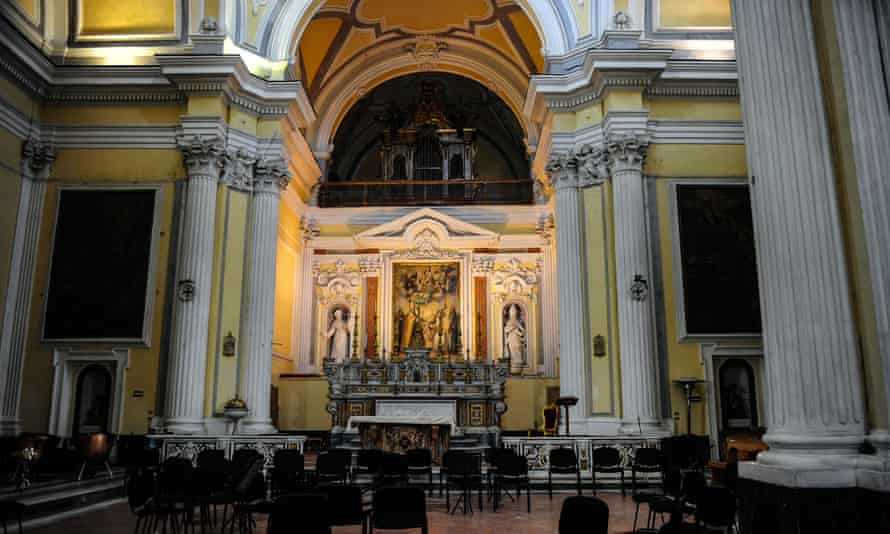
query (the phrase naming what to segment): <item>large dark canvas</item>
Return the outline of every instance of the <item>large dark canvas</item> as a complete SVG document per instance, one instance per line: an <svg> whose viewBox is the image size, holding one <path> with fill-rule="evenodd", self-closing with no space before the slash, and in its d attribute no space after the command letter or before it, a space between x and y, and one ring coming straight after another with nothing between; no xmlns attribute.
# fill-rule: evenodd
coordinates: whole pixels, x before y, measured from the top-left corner
<svg viewBox="0 0 890 534"><path fill-rule="evenodd" d="M739 334L761 332L761 326L753 226L749 191L746 185L679 185L677 193L686 329L688 335Z"/></svg>
<svg viewBox="0 0 890 534"><path fill-rule="evenodd" d="M43 337L51 339L141 339L143 335L156 192L152 190L61 190L56 228Z"/></svg>

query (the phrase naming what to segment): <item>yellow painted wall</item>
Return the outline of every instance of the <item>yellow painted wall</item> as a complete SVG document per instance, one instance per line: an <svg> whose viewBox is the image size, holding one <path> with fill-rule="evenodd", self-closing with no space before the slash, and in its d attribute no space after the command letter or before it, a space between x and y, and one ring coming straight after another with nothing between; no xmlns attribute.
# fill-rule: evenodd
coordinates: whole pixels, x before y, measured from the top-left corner
<svg viewBox="0 0 890 534"><path fill-rule="evenodd" d="M78 0L77 5L79 14L81 35L96 35L165 34L174 32L176 18L177 0L153 0L149 1L131 0Z"/></svg>
<svg viewBox="0 0 890 534"><path fill-rule="evenodd" d="M42 110L42 119L46 124L73 125L140 125L144 124L165 125L179 124L181 115L185 113L185 106L181 105L72 105L46 104Z"/></svg>
<svg viewBox="0 0 890 534"><path fill-rule="evenodd" d="M239 364L242 351L240 326L247 232L249 195L222 186L217 204L217 221L214 272L214 287L211 303L211 317L208 350L207 394L205 398L205 414L222 413L224 403L235 396ZM221 356L222 339L230 332L236 337L236 353L234 357ZM214 405L212 384L215 379L216 400Z"/></svg>
<svg viewBox="0 0 890 534"><path fill-rule="evenodd" d="M326 412L325 407L328 401L328 383L325 377L290 377L282 376L279 380L279 404L280 408L279 421L279 428L283 431L310 430L329 430L331 426L331 416Z"/></svg>
<svg viewBox="0 0 890 534"><path fill-rule="evenodd" d="M39 4L40 0L13 0L13 4L25 15L34 22L37 22L37 17L39 13Z"/></svg>
<svg viewBox="0 0 890 534"><path fill-rule="evenodd" d="M17 138L4 129L0 129L0 302L5 303L7 295L12 249L12 244L14 239L19 197L21 188L20 166L22 142ZM4 318L5 306L0 308L0 325Z"/></svg>
<svg viewBox="0 0 890 534"><path fill-rule="evenodd" d="M617 336L611 327L615 320L614 301L611 290L614 284L611 275L615 270L609 265L612 261L609 252L611 227L607 225L608 210L606 185L585 189L583 193L585 261L588 329L588 347L591 388L591 413L604 416L617 415L618 403L617 397L619 391L617 366L618 344ZM606 340L606 356L598 357L593 355L593 338L601 334Z"/></svg>
<svg viewBox="0 0 890 534"><path fill-rule="evenodd" d="M664 285L664 312L668 369L668 381L690 376L704 379L704 370L701 360L701 345L696 342L680 342L677 337L677 324L676 310L680 297L674 285L674 251L671 237L673 222L670 217L668 179L659 179L656 187L659 247L661 258L661 274ZM744 155L744 147L740 145L652 145L646 165L646 174L660 174L678 177L702 175L711 176L745 176L747 171ZM685 432L686 426L685 398L680 388L670 385L671 410L675 416L676 430ZM707 422L705 416L705 402L693 404L693 433L707 433ZM714 339L709 342L728 344L738 344L738 340L729 339Z"/></svg>
<svg viewBox="0 0 890 534"><path fill-rule="evenodd" d="M282 202L279 211L279 235L277 247L275 298L275 310L273 330L273 351L280 357L292 362L294 323L294 308L297 291L301 252L301 243L298 237L300 219ZM293 366L282 371L286 373L291 372Z"/></svg>
<svg viewBox="0 0 890 534"><path fill-rule="evenodd" d="M579 0L570 2L569 3L572 9L572 14L578 27L579 37L584 37L590 33L590 19L589 15L590 11L589 2L596 0Z"/></svg>
<svg viewBox="0 0 890 534"><path fill-rule="evenodd" d="M52 358L54 344L42 343L40 337L43 325L43 304L48 284L50 251L56 215L59 187L65 185L82 185L86 180L90 186L120 185L124 183L156 184L161 187L160 226L157 242L155 270L152 274L155 285L155 299L150 320L154 322L149 347L130 346L130 367L125 376L125 396L123 400L122 433L145 433L149 414L154 408L156 399L160 342L173 204L174 186L173 181L184 178L180 153L175 150L59 150L53 169L53 181L48 186L42 226L40 232L27 354L24 368L22 396L20 411L25 431L45 432L48 424L53 373ZM98 349L103 350L124 345L118 344L88 344L64 343L60 345L78 350ZM137 389L145 391L144 397L132 398L132 392Z"/></svg>
<svg viewBox="0 0 890 534"><path fill-rule="evenodd" d="M659 16L658 27L664 28L731 27L730 0L659 0Z"/></svg>
<svg viewBox="0 0 890 534"><path fill-rule="evenodd" d="M546 387L560 385L557 379L519 378L508 378L505 391L505 401L508 407L507 411L502 417L502 429L506 431L524 431L540 428L543 424L542 410L546 405Z"/></svg>
<svg viewBox="0 0 890 534"><path fill-rule="evenodd" d="M22 90L20 86L3 77L0 77L0 99L12 106L26 117L38 119L40 116L40 106L38 101L33 98L30 94Z"/></svg>
<svg viewBox="0 0 890 534"><path fill-rule="evenodd" d="M738 98L720 98L698 99L674 98L651 98L646 101L650 118L659 119L678 119L695 120L699 119L714 120L742 120L742 112L740 103Z"/></svg>

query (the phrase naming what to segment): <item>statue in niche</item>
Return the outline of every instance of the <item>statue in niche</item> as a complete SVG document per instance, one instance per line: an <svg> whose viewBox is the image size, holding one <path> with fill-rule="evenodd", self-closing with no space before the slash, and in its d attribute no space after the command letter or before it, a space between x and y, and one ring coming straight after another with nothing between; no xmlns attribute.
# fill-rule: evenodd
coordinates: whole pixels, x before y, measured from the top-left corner
<svg viewBox="0 0 890 534"><path fill-rule="evenodd" d="M503 333L504 331L504 342L505 356L509 358L513 369L527 367L526 335L526 329L520 307L516 304L512 304L507 306L505 315Z"/></svg>
<svg viewBox="0 0 890 534"><path fill-rule="evenodd" d="M328 346L328 358L338 361L345 361L349 355L349 340L350 334L348 320L348 309L345 314L343 308L335 308L333 312L333 318L325 335Z"/></svg>

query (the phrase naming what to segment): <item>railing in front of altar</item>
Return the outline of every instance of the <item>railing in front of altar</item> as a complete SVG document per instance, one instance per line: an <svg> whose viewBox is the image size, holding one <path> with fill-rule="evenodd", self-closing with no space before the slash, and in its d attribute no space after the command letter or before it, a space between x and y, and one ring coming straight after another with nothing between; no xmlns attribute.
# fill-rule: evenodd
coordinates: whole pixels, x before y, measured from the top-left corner
<svg viewBox="0 0 890 534"><path fill-rule="evenodd" d="M382 392L389 394L401 392L411 392L435 394L443 392L456 393L466 390L479 393L479 386L502 386L509 373L509 360L500 360L496 362L443 359L402 358L397 360L353 359L340 363L326 360L324 364L325 373L331 383L336 385L338 392L346 393L358 386L367 393L367 385L388 386Z"/></svg>
<svg viewBox="0 0 890 534"><path fill-rule="evenodd" d="M236 451L242 449L249 449L258 451L265 459L264 468L272 467L275 452L282 449L297 449L302 453L304 448L305 440L304 436L282 434L278 435L189 435L156 434L148 436L149 441L157 444L162 462L167 458L180 457L194 461L202 450L223 450L227 459L231 459Z"/></svg>
<svg viewBox="0 0 890 534"><path fill-rule="evenodd" d="M443 180L380 180L337 182L320 182L318 202L320 207L351 207L419 205L508 204L531 204L534 200L534 188L532 179L465 179Z"/></svg>
<svg viewBox="0 0 890 534"><path fill-rule="evenodd" d="M528 460L530 476L534 478L546 477L549 469L549 455L551 450L557 448L570 448L575 451L583 479L591 479L593 450L603 446L615 448L619 451L621 461L625 471L625 481L630 484L631 469L634 459L635 449L643 447L660 448L660 440L656 438L612 436L558 436L556 437L502 437L502 446L514 450ZM620 473L596 473L597 482L611 482L620 480ZM660 474L652 474L640 475L641 479L661 480Z"/></svg>

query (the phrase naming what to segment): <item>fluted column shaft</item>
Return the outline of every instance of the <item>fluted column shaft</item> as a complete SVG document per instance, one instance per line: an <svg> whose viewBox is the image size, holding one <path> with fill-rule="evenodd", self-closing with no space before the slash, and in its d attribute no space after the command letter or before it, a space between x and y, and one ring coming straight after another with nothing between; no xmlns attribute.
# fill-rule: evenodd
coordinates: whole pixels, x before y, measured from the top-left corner
<svg viewBox="0 0 890 534"><path fill-rule="evenodd" d="M622 430L629 433L649 432L662 428L658 409L659 389L656 361L655 334L652 301L649 297L650 264L642 168L647 146L644 140L629 137L610 141L607 146L614 204L614 228L616 255L616 277L622 401Z"/></svg>
<svg viewBox="0 0 890 534"><path fill-rule="evenodd" d="M46 191L46 180L50 174L54 155L52 147L29 139L23 146L21 165L22 179L11 259L7 294L0 337L0 435L17 435L21 429L18 409L21 395L22 373L26 349L39 235Z"/></svg>
<svg viewBox="0 0 890 534"><path fill-rule="evenodd" d="M245 320L242 338L240 392L251 413L240 422L240 432L251 434L276 433L270 415L270 395L272 372L272 349L279 203L281 190L288 185L287 174L281 169L262 162L256 168L249 220L248 269L246 273Z"/></svg>
<svg viewBox="0 0 890 534"><path fill-rule="evenodd" d="M821 469L845 462L844 456L855 454L864 434L862 379L858 358L836 185L809 0L765 2L735 0L733 6L749 169L756 241L766 369L768 429L765 439L771 450L758 456L758 465L774 464L795 469ZM759 479L756 469L745 467L741 475Z"/></svg>
<svg viewBox="0 0 890 534"><path fill-rule="evenodd" d="M166 425L168 432L188 434L204 432L203 409L208 341L212 269L217 190L222 168L223 151L217 140L195 137L181 142L188 179L180 243L168 370Z"/></svg>
<svg viewBox="0 0 890 534"><path fill-rule="evenodd" d="M555 191L555 211L557 267L557 286L560 395L578 397L578 403L570 409L570 422L575 424L576 432L582 431L589 411L585 357L582 266L580 198L577 161L571 154L551 161L548 168Z"/></svg>
<svg viewBox="0 0 890 534"><path fill-rule="evenodd" d="M883 379L883 399L875 398L873 402L884 402L885 413L890 413L890 242L887 237L890 233L890 183L887 179L890 173L890 113L885 82L890 79L886 57L882 58L881 38L890 38L890 4L877 0L848 0L832 4L840 54L856 174L869 265L870 283ZM890 428L886 419L873 418L869 439L881 451L884 471L890 471Z"/></svg>

